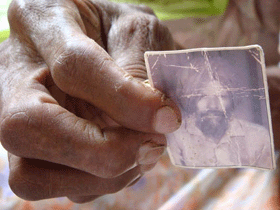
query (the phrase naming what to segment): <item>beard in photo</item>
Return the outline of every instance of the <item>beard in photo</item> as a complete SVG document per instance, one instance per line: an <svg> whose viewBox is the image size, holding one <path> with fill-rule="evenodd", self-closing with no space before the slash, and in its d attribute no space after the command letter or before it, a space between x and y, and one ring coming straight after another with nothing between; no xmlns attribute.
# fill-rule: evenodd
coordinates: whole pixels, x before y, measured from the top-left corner
<svg viewBox="0 0 280 210"><path fill-rule="evenodd" d="M228 128L228 119L224 112L219 110L208 110L208 111L200 113L198 117L197 115L196 125L202 132L204 135L218 141L223 137L226 132Z"/></svg>

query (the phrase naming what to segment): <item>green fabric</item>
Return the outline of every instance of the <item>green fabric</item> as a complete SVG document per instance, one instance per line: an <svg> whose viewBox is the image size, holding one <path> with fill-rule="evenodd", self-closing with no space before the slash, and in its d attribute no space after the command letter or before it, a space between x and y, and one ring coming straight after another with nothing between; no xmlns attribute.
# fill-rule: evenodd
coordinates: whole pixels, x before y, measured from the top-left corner
<svg viewBox="0 0 280 210"><path fill-rule="evenodd" d="M228 4L228 0L110 0L118 3L125 3L144 4L152 8L155 12L158 18L162 20L177 19L188 17L200 17L220 15L223 14Z"/></svg>
<svg viewBox="0 0 280 210"><path fill-rule="evenodd" d="M9 24L7 18L7 11L10 4L12 0L0 0L0 43L9 37Z"/></svg>
<svg viewBox="0 0 280 210"><path fill-rule="evenodd" d="M152 8L155 12L158 18L162 20L174 19L178 19L188 17L198 17L218 15L223 14L227 6L229 0L112 0L110 1L121 3L125 3L144 4ZM0 8L0 19L7 16L7 12L8 6L11 0L6 0L6 4L2 4ZM9 37L9 30L7 29L3 30L3 28L0 32L0 43Z"/></svg>
<svg viewBox="0 0 280 210"><path fill-rule="evenodd" d="M5 31L0 31L0 43L4 41L4 40L8 38L10 33L9 30L3 30Z"/></svg>

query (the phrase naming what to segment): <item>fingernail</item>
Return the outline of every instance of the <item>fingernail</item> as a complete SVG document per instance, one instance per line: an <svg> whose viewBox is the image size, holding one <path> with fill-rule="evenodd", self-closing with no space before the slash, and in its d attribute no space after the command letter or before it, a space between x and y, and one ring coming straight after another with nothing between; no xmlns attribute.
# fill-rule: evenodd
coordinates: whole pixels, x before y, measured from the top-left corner
<svg viewBox="0 0 280 210"><path fill-rule="evenodd" d="M155 130L160 133L169 133L174 131L179 128L180 124L178 115L175 112L172 108L168 106L164 106L157 111L155 119Z"/></svg>
<svg viewBox="0 0 280 210"><path fill-rule="evenodd" d="M155 148L146 153L144 156L139 159L138 163L142 165L151 164L157 162L160 157L164 151L164 147L158 147L160 148Z"/></svg>

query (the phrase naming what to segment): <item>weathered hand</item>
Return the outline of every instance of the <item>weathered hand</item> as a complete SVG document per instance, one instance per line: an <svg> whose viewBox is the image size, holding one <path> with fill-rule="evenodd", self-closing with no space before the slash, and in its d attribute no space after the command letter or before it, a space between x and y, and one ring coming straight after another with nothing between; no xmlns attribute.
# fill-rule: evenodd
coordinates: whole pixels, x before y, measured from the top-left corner
<svg viewBox="0 0 280 210"><path fill-rule="evenodd" d="M9 19L11 30L10 38L0 45L0 73L1 101L0 136L2 145L9 151L10 169L10 186L17 195L25 199L34 200L65 196L76 202L86 202L104 194L116 192L130 184L155 165L166 145L165 139L162 133L172 132L178 128L180 123L180 114L178 108L160 92L143 83L147 76L143 57L144 51L173 49L174 45L168 30L160 24L150 9L142 6L138 7L124 4L115 4L106 1L72 0L14 0L9 9Z"/></svg>

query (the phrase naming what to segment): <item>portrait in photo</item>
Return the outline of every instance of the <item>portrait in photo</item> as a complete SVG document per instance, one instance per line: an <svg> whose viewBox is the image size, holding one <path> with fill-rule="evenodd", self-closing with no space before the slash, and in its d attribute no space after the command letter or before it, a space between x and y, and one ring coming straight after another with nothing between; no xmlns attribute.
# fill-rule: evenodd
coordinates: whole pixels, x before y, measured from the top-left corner
<svg viewBox="0 0 280 210"><path fill-rule="evenodd" d="M275 165L274 156L273 138L266 80L263 53L260 47L255 46L227 48L214 48L158 52L146 52L145 57L150 83L177 103L182 115L182 125L177 131L166 135L168 144L167 149L172 163L177 166L194 168L215 167L219 168L232 167L253 167L267 169L273 169Z"/></svg>

